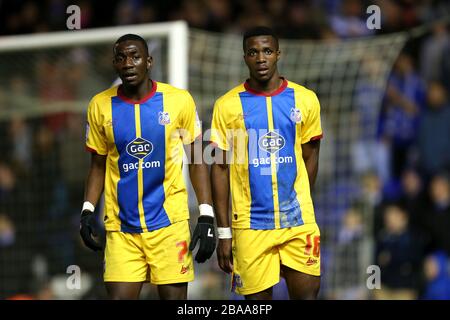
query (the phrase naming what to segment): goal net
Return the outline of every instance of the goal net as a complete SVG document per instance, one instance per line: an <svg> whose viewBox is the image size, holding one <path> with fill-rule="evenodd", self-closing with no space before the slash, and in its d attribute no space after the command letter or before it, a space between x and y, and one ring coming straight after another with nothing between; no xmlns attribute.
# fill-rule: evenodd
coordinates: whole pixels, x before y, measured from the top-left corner
<svg viewBox="0 0 450 320"><path fill-rule="evenodd" d="M166 23L59 33L40 36L22 36L0 39L0 143L0 296L31 292L44 295L49 287L55 297L72 298L105 297L102 281L102 257L83 248L78 233L79 212L83 197L84 183L90 158L84 150L85 113L89 99L95 94L105 89L117 80L112 69L112 43L124 33L137 33L149 41L149 49L154 58L153 79L189 89L195 100L204 131L209 128L215 99L247 78L248 72L242 58L242 40L240 35L212 33L190 28L188 36L185 23ZM283 76L316 92L320 100L324 138L321 145L319 171L313 196L318 224L321 229L322 282L321 293L322 298L367 298L366 269L372 264L371 207L366 197L377 169L376 158L384 153L377 149L375 136L378 114L391 67L407 39L407 34L400 33L390 35L341 41L314 41L280 40L282 55L278 68ZM218 269L214 254L210 262L197 266L197 280L190 284L190 298L204 299L229 298L229 278ZM87 284L79 290L67 290L68 266L80 266L83 275L90 275L81 282ZM349 237L357 229L357 236Z"/></svg>

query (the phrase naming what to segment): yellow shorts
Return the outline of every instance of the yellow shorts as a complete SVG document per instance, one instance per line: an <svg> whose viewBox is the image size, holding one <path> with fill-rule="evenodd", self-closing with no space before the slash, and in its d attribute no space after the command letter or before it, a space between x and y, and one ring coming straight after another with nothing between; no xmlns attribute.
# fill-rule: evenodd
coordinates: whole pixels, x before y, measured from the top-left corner
<svg viewBox="0 0 450 320"><path fill-rule="evenodd" d="M194 275L192 254L188 249L190 241L190 231L188 219L154 231L142 233L127 233L116 231L108 231L106 237L106 243L104 263L104 282L140 282L149 281L154 284L158 285L194 281Z"/></svg>
<svg viewBox="0 0 450 320"><path fill-rule="evenodd" d="M316 223L295 227L270 230L233 229L233 261L232 290L239 294L247 295L259 292L271 287L278 283L280 279L280 264L303 273L316 276L320 276L320 231Z"/></svg>

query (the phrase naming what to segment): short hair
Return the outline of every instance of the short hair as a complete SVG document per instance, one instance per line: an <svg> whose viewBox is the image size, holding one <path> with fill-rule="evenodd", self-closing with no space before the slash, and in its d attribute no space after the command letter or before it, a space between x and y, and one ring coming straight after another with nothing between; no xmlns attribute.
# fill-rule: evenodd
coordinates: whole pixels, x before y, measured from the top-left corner
<svg viewBox="0 0 450 320"><path fill-rule="evenodd" d="M277 48L277 50L279 46L278 42L278 38L276 34L273 29L270 28L265 26L257 26L248 30L244 33L243 40L243 50L245 51L246 40L249 38L257 36L272 36L275 40Z"/></svg>
<svg viewBox="0 0 450 320"><path fill-rule="evenodd" d="M142 43L145 49L147 54L149 54L148 50L148 46L146 41L140 36L135 34L126 34L117 39L114 45L114 46L122 42L129 41L137 41Z"/></svg>

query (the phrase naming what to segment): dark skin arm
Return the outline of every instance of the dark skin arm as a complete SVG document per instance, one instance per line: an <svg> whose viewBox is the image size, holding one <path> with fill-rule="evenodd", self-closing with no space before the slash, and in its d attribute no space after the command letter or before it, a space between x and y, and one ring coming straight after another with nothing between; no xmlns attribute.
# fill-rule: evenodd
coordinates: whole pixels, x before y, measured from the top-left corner
<svg viewBox="0 0 450 320"><path fill-rule="evenodd" d="M208 168L203 159L203 150L202 139L198 138L186 152L189 162L189 168L191 181L197 197L199 205L206 204L211 206L212 202ZM199 248L194 260L201 264L211 257L216 247L216 241L214 229L214 219L208 212L200 212L196 226L188 250L193 251L197 243L200 242Z"/></svg>
<svg viewBox="0 0 450 320"><path fill-rule="evenodd" d="M92 152L91 158L91 162L87 180L85 188L85 201L90 201L95 207L103 191L104 185L105 176L106 168L106 155L99 155Z"/></svg>
<svg viewBox="0 0 450 320"><path fill-rule="evenodd" d="M195 192L197 198L198 204L207 204L212 205L211 191L210 182L208 178L209 173L207 165L204 163L202 154L203 154L202 138L199 138L189 145L185 147L186 154L189 160L189 173L191 182Z"/></svg>
<svg viewBox="0 0 450 320"><path fill-rule="evenodd" d="M226 161L226 152L218 148L215 148L215 161L212 165L211 170L211 179L213 198L218 227L230 227L229 214L228 216L229 208L229 167ZM229 273L233 271L232 252L232 239L219 239L217 250L217 253L219 266L224 272Z"/></svg>
<svg viewBox="0 0 450 320"><path fill-rule="evenodd" d="M106 156L102 156L97 154L92 154L91 159L91 164L85 187L85 201L88 201L95 206L99 199L104 187L105 173ZM92 211L90 210L83 210L80 220L80 235L85 245L89 248L95 251L102 250L102 245L93 237L96 237L95 224Z"/></svg>
<svg viewBox="0 0 450 320"><path fill-rule="evenodd" d="M320 140L314 140L309 142L302 145L302 156L305 163L306 168L308 175L310 185L310 189L313 190L313 189L318 171L319 159L320 144Z"/></svg>

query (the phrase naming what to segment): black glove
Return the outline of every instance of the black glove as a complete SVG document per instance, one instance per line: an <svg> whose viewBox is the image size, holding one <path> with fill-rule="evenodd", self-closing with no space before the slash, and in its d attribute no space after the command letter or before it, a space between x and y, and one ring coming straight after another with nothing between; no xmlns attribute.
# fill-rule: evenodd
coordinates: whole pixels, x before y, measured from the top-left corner
<svg viewBox="0 0 450 320"><path fill-rule="evenodd" d="M216 243L216 238L214 226L214 218L210 216L201 216L198 218L198 222L195 228L193 236L190 244L189 249L191 252L195 248L197 241L200 240L200 245L196 255L195 259L198 263L202 263L209 259L213 253L215 249Z"/></svg>
<svg viewBox="0 0 450 320"><path fill-rule="evenodd" d="M84 210L81 215L80 222L80 234L83 241L86 246L92 250L95 251L103 250L103 247L96 241L91 236L97 236L95 225L95 218L94 213L88 210Z"/></svg>

